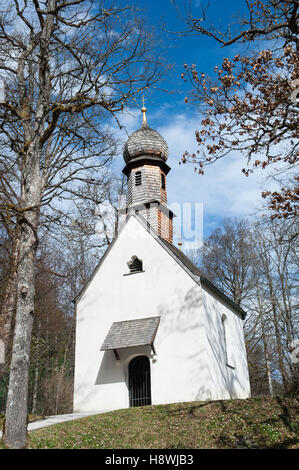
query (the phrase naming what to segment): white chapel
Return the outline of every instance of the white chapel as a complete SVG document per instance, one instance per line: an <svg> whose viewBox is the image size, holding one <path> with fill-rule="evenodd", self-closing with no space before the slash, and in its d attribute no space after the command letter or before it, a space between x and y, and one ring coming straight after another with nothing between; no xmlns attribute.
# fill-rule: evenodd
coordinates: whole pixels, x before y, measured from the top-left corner
<svg viewBox="0 0 299 470"><path fill-rule="evenodd" d="M245 399L251 396L243 329L244 311L208 280L204 278L182 251L172 244L173 234L172 223L174 214L167 208L167 176L170 170L167 164L168 150L167 144L160 134L148 126L146 118L146 109L142 107L143 119L141 128L133 133L126 142L123 153L125 162L124 172L128 180L127 200L123 225L109 247L89 280L76 299L76 340L75 363L74 412L94 412L155 404L237 398Z"/></svg>

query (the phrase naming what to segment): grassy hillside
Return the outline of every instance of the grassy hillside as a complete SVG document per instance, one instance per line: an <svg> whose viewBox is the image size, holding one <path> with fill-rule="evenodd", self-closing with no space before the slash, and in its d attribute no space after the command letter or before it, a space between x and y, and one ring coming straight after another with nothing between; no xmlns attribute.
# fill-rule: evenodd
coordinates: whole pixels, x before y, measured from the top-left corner
<svg viewBox="0 0 299 470"><path fill-rule="evenodd" d="M294 399L260 397L243 400L238 400L207 402L197 402L134 408L117 411L85 418L76 421L59 424L30 433L30 448L165 448L214 448L218 449L227 448L286 448L290 449L299 448L298 439L298 411L299 399Z"/></svg>

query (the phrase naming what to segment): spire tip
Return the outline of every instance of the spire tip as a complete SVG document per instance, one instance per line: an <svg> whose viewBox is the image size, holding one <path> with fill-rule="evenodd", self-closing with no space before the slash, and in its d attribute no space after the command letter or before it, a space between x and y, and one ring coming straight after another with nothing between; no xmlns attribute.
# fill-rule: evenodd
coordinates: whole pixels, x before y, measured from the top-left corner
<svg viewBox="0 0 299 470"><path fill-rule="evenodd" d="M146 126L148 125L147 123L146 114L147 108L145 106L145 99L143 95L142 97L142 101L143 107L142 105L141 111L143 115L142 122L142 126Z"/></svg>

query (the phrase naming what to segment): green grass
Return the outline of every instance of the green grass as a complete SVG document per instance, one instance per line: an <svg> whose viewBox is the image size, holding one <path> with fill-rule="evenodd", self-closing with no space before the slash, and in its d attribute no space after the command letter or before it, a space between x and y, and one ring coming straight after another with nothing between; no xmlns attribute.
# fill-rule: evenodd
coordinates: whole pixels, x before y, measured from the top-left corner
<svg viewBox="0 0 299 470"><path fill-rule="evenodd" d="M135 408L115 411L49 427L30 433L30 440L29 447L34 448L166 448L270 448L298 448L298 413L298 400L294 399L272 398L263 397L246 400L239 400L185 403Z"/></svg>
<svg viewBox="0 0 299 470"><path fill-rule="evenodd" d="M299 448L298 441L298 399L260 397L246 400L237 400L206 402L196 402L125 409L85 418L71 422L63 423L29 433L29 448L105 448L121 449L130 448L154 448L163 449L196 448L222 449L231 448L286 448L290 449Z"/></svg>

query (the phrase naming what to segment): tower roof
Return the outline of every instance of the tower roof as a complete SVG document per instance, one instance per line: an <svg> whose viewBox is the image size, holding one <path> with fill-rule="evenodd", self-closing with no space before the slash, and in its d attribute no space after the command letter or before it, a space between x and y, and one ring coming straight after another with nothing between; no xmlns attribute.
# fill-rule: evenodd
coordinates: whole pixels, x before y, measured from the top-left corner
<svg viewBox="0 0 299 470"><path fill-rule="evenodd" d="M124 159L127 164L138 158L143 157L149 158L153 157L155 160L160 159L165 162L168 157L168 147L166 142L162 136L156 130L149 128L146 118L146 109L144 106L141 110L143 114L143 120L141 128L131 134L128 139L124 147L123 154Z"/></svg>

